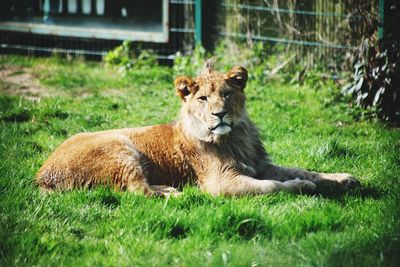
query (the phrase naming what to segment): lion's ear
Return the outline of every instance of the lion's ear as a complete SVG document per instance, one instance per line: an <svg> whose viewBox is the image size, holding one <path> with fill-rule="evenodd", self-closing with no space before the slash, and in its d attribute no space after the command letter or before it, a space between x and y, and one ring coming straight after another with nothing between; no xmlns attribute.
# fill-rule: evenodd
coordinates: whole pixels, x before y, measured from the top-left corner
<svg viewBox="0 0 400 267"><path fill-rule="evenodd" d="M244 67L240 66L234 66L226 75L226 79L229 84L235 87L240 89L244 89L245 88L248 77L248 73L246 69Z"/></svg>
<svg viewBox="0 0 400 267"><path fill-rule="evenodd" d="M181 99L185 100L185 97L191 93L194 93L195 91L195 82L192 78L184 76L179 76L175 79L174 83L177 94L177 95L181 97Z"/></svg>

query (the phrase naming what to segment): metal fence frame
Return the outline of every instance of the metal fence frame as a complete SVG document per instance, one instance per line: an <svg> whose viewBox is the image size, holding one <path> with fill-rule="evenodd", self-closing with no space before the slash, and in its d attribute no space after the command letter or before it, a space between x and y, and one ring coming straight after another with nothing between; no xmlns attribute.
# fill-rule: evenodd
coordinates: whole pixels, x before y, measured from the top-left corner
<svg viewBox="0 0 400 267"><path fill-rule="evenodd" d="M170 38L168 46L140 43L138 46L144 49L150 48L155 50L157 57L163 60L173 60L177 51L190 52L196 44L203 44L202 26L208 22L203 19L203 10L207 0L170 0L169 4L172 10L178 10L177 13L169 16L176 16L170 21L169 34ZM356 46L346 44L312 41L300 39L288 38L239 32L230 32L223 29L218 31L218 39L231 38L241 40L245 39L256 41L278 43L276 44L296 45L302 47L316 47L337 50L353 50ZM217 2L220 7L226 11L232 8L242 10L273 13L284 14L294 14L302 16L315 16L360 19L359 15L330 12L318 12L311 10L304 10L284 8L278 8L267 5L259 5L238 3L232 4L222 0ZM77 53L79 54L103 56L107 50L90 51L84 48L80 49L71 49L64 47L36 47L32 45L20 44L14 44L8 47L4 44L0 44L0 49L14 48L22 50L65 53ZM194 13L189 15L193 23L182 22L180 16L186 16L188 11ZM383 12L384 0L379 0L379 9L381 18L383 19ZM109 42L103 48L110 49L111 45L116 45L116 42ZM379 37L383 37L383 29L379 29ZM222 29L221 25L215 25Z"/></svg>

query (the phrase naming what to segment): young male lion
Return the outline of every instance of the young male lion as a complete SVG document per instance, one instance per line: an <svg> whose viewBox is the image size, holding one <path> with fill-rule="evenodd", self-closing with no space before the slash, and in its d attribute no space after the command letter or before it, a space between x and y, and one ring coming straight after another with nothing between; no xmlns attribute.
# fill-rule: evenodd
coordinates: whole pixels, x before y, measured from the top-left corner
<svg viewBox="0 0 400 267"><path fill-rule="evenodd" d="M353 187L359 182L349 174L329 174L276 166L271 163L261 141L256 127L250 120L246 111L244 90L248 77L246 69L242 67L234 67L227 73L218 72L213 70L210 62L206 62L203 72L195 79L184 76L176 77L175 84L176 92L183 101L178 121L170 124L87 133L81 133L71 137L58 147L37 173L36 180L44 191L62 190L108 184L118 189L145 193L149 195L179 194L174 188L190 181L195 181L203 191L213 194L235 195L254 194L265 194L284 190L290 192L312 192L327 187L343 191Z"/></svg>

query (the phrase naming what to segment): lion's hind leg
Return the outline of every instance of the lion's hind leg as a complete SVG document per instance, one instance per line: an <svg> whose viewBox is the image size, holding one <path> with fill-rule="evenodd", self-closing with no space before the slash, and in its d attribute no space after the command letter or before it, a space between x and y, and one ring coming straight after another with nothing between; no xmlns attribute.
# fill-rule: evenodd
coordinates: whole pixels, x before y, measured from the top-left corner
<svg viewBox="0 0 400 267"><path fill-rule="evenodd" d="M118 146L114 153L110 154L110 169L111 170L107 171L110 178L110 184L114 186L117 189L130 192L138 193L142 193L147 196L151 196L154 195L154 190L150 186L147 181L145 170L145 165L146 165L140 152L131 142L129 139L122 138L122 142L118 142ZM113 148L116 148L115 143Z"/></svg>
<svg viewBox="0 0 400 267"><path fill-rule="evenodd" d="M125 190L131 192L140 192L148 195L153 191L148 184L144 171L144 165L141 154L131 141L125 136L118 134L108 134L104 135L88 134L78 134L65 142L55 151L43 165L36 175L36 181L43 192L70 190L76 188L88 188L100 185L108 186L116 190Z"/></svg>
<svg viewBox="0 0 400 267"><path fill-rule="evenodd" d="M120 159L119 160L121 174L116 175L121 177L120 181L117 183L123 190L125 189L130 192L136 192L143 193L147 196L154 197L175 197L183 194L175 188L165 185L149 185L147 181L146 174L146 160L142 158L141 154L131 143L127 142L125 147L122 151L117 154L116 160Z"/></svg>

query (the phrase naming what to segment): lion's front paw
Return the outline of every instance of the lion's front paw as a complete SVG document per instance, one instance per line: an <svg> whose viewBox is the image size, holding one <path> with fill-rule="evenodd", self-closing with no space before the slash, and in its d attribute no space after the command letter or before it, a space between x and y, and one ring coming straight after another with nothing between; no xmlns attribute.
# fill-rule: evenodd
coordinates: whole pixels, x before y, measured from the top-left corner
<svg viewBox="0 0 400 267"><path fill-rule="evenodd" d="M302 180L298 178L295 179L286 181L283 183L285 187L289 192L298 193L311 193L315 192L316 188L316 186L313 182L306 180Z"/></svg>
<svg viewBox="0 0 400 267"><path fill-rule="evenodd" d="M333 174L333 176L335 180L339 185L339 187L343 190L347 191L352 189L356 187L361 185L361 184L355 177L350 174L344 173L340 173L338 174Z"/></svg>
<svg viewBox="0 0 400 267"><path fill-rule="evenodd" d="M323 185L333 188L337 188L342 191L348 191L352 189L361 185L361 184L355 177L350 174L346 173L334 173L332 174L327 174L323 175L324 179L320 181L320 184Z"/></svg>

